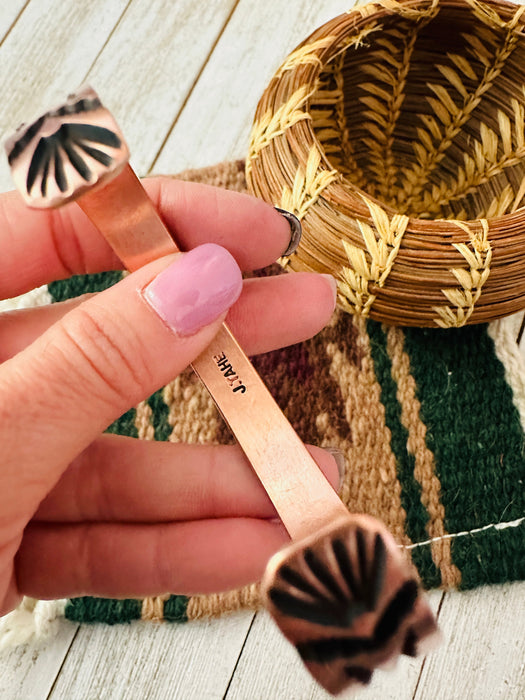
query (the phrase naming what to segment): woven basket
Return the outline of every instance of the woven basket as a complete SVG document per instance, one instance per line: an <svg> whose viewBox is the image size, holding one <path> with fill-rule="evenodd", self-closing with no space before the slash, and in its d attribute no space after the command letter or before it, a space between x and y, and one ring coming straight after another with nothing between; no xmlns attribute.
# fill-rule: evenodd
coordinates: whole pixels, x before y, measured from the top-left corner
<svg viewBox="0 0 525 700"><path fill-rule="evenodd" d="M340 303L345 310L392 324L450 327L493 320L525 307L525 64L525 8L506 2L479 2L475 0L383 0L343 14L318 29L288 57L273 78L258 104L247 162L247 180L251 191L269 202L295 212L302 219L304 234L298 252L281 262L290 269L330 272L338 278Z"/></svg>

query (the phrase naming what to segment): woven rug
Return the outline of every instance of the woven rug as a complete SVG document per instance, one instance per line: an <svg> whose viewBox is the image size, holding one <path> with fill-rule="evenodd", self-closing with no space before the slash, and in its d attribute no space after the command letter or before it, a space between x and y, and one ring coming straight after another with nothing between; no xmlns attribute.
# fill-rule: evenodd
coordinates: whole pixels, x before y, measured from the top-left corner
<svg viewBox="0 0 525 700"><path fill-rule="evenodd" d="M254 364L304 442L340 448L346 456L347 469L339 495L351 512L365 512L380 518L411 555L425 587L470 589L482 585L525 579L525 455L523 426L525 422L525 370L516 342L519 320L514 317L490 324L451 330L387 327L371 321L365 322L339 310L326 329L310 341L254 358ZM120 418L108 431L148 440L201 443L229 443L234 442L208 394L192 372L188 371ZM70 620L113 624L137 619L186 621L259 605L256 584L244 589L214 596L169 596L139 600L110 600L85 597L67 601L60 609ZM119 280L123 274L113 272L72 278L48 285L53 302L105 288ZM179 177L245 191L244 163L239 161L187 172ZM25 601L26 610L33 611L34 603ZM278 273L277 266L262 273Z"/></svg>

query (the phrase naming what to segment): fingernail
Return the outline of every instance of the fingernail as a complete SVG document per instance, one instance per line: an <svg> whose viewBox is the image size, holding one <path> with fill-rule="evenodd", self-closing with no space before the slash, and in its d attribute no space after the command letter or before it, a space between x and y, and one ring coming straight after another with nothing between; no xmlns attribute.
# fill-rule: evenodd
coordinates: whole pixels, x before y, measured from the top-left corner
<svg viewBox="0 0 525 700"><path fill-rule="evenodd" d="M283 257L293 254L298 248L302 235L302 228L301 223L297 216L288 211L278 207L274 207L278 213L282 215L287 221L290 227L290 239L289 246L283 254Z"/></svg>
<svg viewBox="0 0 525 700"><path fill-rule="evenodd" d="M332 290L333 294L333 298L334 308L337 300L338 287L337 289L337 282L335 278L330 274L322 274L321 276L327 279L328 280Z"/></svg>
<svg viewBox="0 0 525 700"><path fill-rule="evenodd" d="M143 289L143 297L168 326L180 336L190 336L222 315L238 298L242 289L242 278L240 270L235 260L227 250L215 244L204 244L176 257L174 261Z"/></svg>
<svg viewBox="0 0 525 700"><path fill-rule="evenodd" d="M346 459L343 452L339 448L333 447L324 447L325 451L326 451L332 455L336 463L338 469L339 475L339 481L338 490L340 489L343 483L346 471Z"/></svg>

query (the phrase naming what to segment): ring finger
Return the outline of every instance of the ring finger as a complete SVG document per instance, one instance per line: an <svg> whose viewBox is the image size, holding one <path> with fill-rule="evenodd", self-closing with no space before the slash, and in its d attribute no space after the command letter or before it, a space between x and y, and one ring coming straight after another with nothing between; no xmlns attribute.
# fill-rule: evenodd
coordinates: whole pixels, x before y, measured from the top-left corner
<svg viewBox="0 0 525 700"><path fill-rule="evenodd" d="M240 448L236 446L191 445L144 441L122 436L102 435L75 459L54 488L41 504L32 521L64 523L105 521L150 523L215 518L249 517L266 519L276 517L275 511L266 493ZM334 458L321 448L309 447L312 455L335 488L338 482L338 472Z"/></svg>

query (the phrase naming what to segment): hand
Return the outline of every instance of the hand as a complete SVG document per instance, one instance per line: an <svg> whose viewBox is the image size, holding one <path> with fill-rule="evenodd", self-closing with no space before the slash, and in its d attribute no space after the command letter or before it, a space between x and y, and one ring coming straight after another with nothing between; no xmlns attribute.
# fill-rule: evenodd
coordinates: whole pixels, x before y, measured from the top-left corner
<svg viewBox="0 0 525 700"><path fill-rule="evenodd" d="M201 446L141 441L102 433L116 418L174 378L208 345L224 318L249 355L305 340L325 326L334 308L334 289L328 277L305 273L241 281L240 272L266 266L288 247L290 232L286 220L266 204L247 196L169 179L155 178L145 182L148 192L181 247L192 252L162 258L138 270L104 292L53 305L0 314L0 615L12 609L23 595L46 598L92 595L115 597L140 597L168 592L190 594L225 590L259 579L269 557L289 540L268 498L239 448L228 446ZM9 298L56 279L111 269L122 269L122 264L75 203L53 212L28 210L16 193L0 194L0 298ZM315 458L333 483L338 483L334 457L313 448Z"/></svg>

